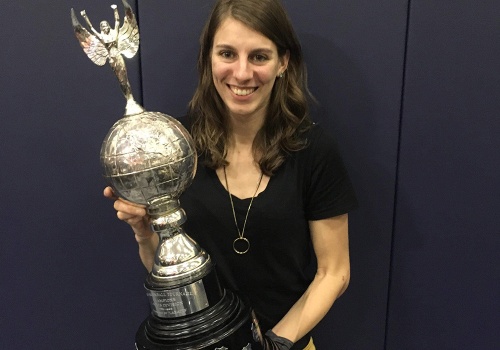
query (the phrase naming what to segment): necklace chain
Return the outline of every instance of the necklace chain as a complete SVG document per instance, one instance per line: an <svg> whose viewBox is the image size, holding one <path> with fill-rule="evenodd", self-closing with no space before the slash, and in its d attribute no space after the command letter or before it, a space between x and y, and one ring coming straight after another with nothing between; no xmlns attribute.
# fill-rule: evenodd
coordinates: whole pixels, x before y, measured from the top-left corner
<svg viewBox="0 0 500 350"><path fill-rule="evenodd" d="M223 169L224 177L227 191L229 195L233 216L236 228L237 228L238 236L233 242L233 250L238 254L244 254L248 252L250 248L250 243L248 239L244 237L248 216L254 199L256 196L262 180L263 176L262 170L261 172L257 186L255 192L251 198L250 203L247 210L242 230L240 231L236 216L235 210L233 202L231 193L229 189L226 171L226 167L224 165ZM244 244L244 249L238 249L237 246L242 244Z"/></svg>

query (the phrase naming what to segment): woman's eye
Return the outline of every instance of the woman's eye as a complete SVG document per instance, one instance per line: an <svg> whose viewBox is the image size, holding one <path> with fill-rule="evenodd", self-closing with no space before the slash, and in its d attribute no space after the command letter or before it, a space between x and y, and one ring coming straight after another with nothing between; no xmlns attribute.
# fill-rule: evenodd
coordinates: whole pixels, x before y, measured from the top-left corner
<svg viewBox="0 0 500 350"><path fill-rule="evenodd" d="M234 54L230 51L222 51L218 54L222 57L226 59L230 59L230 58L234 57Z"/></svg>
<svg viewBox="0 0 500 350"><path fill-rule="evenodd" d="M263 62L267 60L268 59L267 56L261 54L257 54L253 56L253 60L257 62Z"/></svg>

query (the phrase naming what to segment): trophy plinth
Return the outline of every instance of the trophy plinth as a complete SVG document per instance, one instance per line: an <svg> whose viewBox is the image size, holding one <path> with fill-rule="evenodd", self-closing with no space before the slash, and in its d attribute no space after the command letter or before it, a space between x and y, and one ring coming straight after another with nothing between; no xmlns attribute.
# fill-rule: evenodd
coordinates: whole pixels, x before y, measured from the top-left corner
<svg viewBox="0 0 500 350"><path fill-rule="evenodd" d="M141 324L136 336L136 346L138 350L186 350L190 349L231 350L257 350L262 348L253 338L257 330L251 326L255 325L251 318L251 310L233 293L227 290L223 290L223 295L220 302L209 308L200 312L176 319L162 319L152 315ZM253 328L250 332L249 326Z"/></svg>
<svg viewBox="0 0 500 350"><path fill-rule="evenodd" d="M108 62L119 81L121 90L127 100L125 115L112 126L102 144L100 158L104 176L116 195L126 200L146 207L150 220L151 228L159 235L159 244L155 254L153 267L144 284L151 307L151 314L141 325L136 335L136 348L143 350L185 350L189 349L232 350L259 350L261 337L257 322L247 303L232 292L221 287L211 258L182 228L186 215L179 202L180 195L191 183L196 173L197 159L194 142L185 128L175 119L163 113L147 111L134 100L122 55L130 59L136 54L139 44L139 33L134 13L126 1L122 0L125 8L125 16L121 28L117 5L111 5L115 18L114 30L107 21L101 21L100 33L93 27L85 11L80 12L91 31L80 24L73 9L71 15L74 32L84 51L95 64L102 65Z"/></svg>

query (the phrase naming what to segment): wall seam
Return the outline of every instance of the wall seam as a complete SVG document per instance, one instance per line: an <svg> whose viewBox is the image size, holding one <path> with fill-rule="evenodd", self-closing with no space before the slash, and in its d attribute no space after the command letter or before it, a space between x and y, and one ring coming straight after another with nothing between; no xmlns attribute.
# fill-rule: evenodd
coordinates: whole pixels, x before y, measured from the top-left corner
<svg viewBox="0 0 500 350"><path fill-rule="evenodd" d="M389 272L388 283L387 299L386 308L385 329L384 340L384 349L388 350L388 344L390 317L390 307L393 271L394 253L394 246L396 230L397 204L399 181L401 144L402 128L404 109L404 105L406 81L406 75L408 52L409 33L411 12L411 0L408 0L407 4L406 19L406 23L404 43L401 89L399 114L398 137L396 157L395 179L394 190L392 229L391 235L390 250Z"/></svg>

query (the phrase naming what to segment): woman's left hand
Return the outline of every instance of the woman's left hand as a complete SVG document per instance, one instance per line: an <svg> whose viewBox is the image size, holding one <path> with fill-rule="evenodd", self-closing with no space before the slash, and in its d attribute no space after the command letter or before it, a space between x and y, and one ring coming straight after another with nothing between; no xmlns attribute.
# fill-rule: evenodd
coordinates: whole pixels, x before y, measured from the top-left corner
<svg viewBox="0 0 500 350"><path fill-rule="evenodd" d="M264 346L264 350L290 350L294 343L287 339L282 337L277 336L272 330L270 330L266 332L266 333L263 340Z"/></svg>

